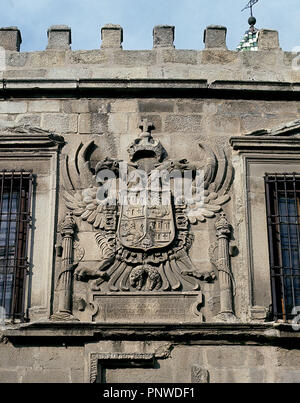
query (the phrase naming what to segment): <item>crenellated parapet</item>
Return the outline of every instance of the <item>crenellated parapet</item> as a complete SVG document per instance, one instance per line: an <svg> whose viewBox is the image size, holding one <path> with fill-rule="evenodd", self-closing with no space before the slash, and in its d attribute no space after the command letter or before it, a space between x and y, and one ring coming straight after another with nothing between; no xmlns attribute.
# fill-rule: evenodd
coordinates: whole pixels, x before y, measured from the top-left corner
<svg viewBox="0 0 300 403"><path fill-rule="evenodd" d="M53 25L47 30L48 42L46 50L70 50L71 46L71 28L65 25ZM123 35L123 29L120 25L108 24L101 28L101 42L100 49L122 49ZM227 49L226 41L227 27L216 25L210 25L205 29L203 41L206 49ZM153 48L174 48L175 30L175 26L163 25L154 26L153 33ZM13 51L20 51L20 46L22 42L20 30L16 27L8 27L4 28L0 28L0 46L6 50ZM262 29L259 42L259 48L263 49L279 49L278 32L270 30Z"/></svg>
<svg viewBox="0 0 300 403"><path fill-rule="evenodd" d="M47 31L48 43L44 51L23 52L19 50L22 42L21 31L16 27L0 28L0 79L4 80L0 85L0 89L7 89L22 90L22 86L29 86L29 79L35 89L41 86L61 87L61 83L57 84L56 80L67 80L72 87L82 87L82 80L142 80L184 80L187 86L189 82L193 86L197 85L193 80L201 83L205 80L210 89L218 81L218 86L225 81L229 87L231 82L242 82L247 86L260 83L260 89L256 84L256 89L264 90L264 83L282 83L290 85L300 82L300 70L297 63L297 54L290 52L284 52L280 47L278 31L264 29L256 30L255 49L246 48L250 37L244 40L243 50L259 50L255 52L232 50L227 47L227 28L220 25L210 25L205 28L203 38L204 48L199 39L199 49L176 49L174 42L175 38L175 27L171 25L158 25L153 28L153 44L152 49L137 50L127 50L123 48L123 40L126 34L120 25L108 24L102 27L99 40L99 48L91 50L71 50L72 38L71 28L65 25L53 25ZM19 80L28 80L20 86ZM40 79L39 83L32 81ZM46 84L41 80L47 80Z"/></svg>

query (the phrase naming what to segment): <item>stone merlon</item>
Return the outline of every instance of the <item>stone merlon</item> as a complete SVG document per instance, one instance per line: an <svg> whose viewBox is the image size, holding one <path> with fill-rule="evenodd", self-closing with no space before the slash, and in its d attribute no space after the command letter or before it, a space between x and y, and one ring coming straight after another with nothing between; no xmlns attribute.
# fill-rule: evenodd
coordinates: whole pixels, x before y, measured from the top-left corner
<svg viewBox="0 0 300 403"><path fill-rule="evenodd" d="M101 49L122 49L123 35L123 30L121 26L112 24L106 24L101 30L101 38L102 40Z"/></svg>
<svg viewBox="0 0 300 403"><path fill-rule="evenodd" d="M174 48L174 39L175 27L173 26L162 25L154 27L153 32L153 47L156 48Z"/></svg>
<svg viewBox="0 0 300 403"><path fill-rule="evenodd" d="M71 41L71 28L65 25L56 25L50 27L47 32L48 36L48 44L47 49L51 49L64 50L70 49Z"/></svg>
<svg viewBox="0 0 300 403"><path fill-rule="evenodd" d="M18 51L20 50L20 46L22 42L21 34L18 28L14 26L10 27L2 28L0 28L0 46L6 50L13 51Z"/></svg>
<svg viewBox="0 0 300 403"><path fill-rule="evenodd" d="M227 28L223 26L214 25L210 25L205 29L204 34L204 38L203 40L205 44L205 48L214 48L227 49L226 42Z"/></svg>

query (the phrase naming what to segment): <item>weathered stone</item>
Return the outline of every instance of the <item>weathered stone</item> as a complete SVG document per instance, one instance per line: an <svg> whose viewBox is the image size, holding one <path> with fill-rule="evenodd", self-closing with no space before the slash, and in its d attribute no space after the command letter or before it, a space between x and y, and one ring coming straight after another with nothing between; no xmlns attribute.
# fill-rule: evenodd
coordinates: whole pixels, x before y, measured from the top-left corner
<svg viewBox="0 0 300 403"><path fill-rule="evenodd" d="M0 382L3 383L16 383L20 382L19 378L18 373L19 372L15 371L0 370Z"/></svg>
<svg viewBox="0 0 300 403"><path fill-rule="evenodd" d="M28 53L25 54L27 58L26 59L26 64L29 70L31 68L38 69L46 68L48 69L52 67L63 67L66 63L70 64L66 56L66 52L56 49L48 49L47 52L43 51ZM21 52L20 56L23 54Z"/></svg>
<svg viewBox="0 0 300 403"><path fill-rule="evenodd" d="M65 370L49 369L42 369L42 368L37 370L35 369L27 369L24 374L21 378L21 383L70 383L70 378L69 371Z"/></svg>
<svg viewBox="0 0 300 403"><path fill-rule="evenodd" d="M160 25L153 28L153 48L174 48L174 41L175 27L173 26L164 25Z"/></svg>
<svg viewBox="0 0 300 403"><path fill-rule="evenodd" d="M8 127L11 123L12 125L11 121L12 123L15 119L16 115L14 114L2 114L1 112L0 116L0 120L5 122L2 123L2 125Z"/></svg>
<svg viewBox="0 0 300 403"><path fill-rule="evenodd" d="M68 100L63 102L62 104L62 108L63 112L68 113L66 114L73 113L88 113L89 111L89 101L80 99L81 100L77 100L73 99L75 100Z"/></svg>
<svg viewBox="0 0 300 403"><path fill-rule="evenodd" d="M157 57L155 52L151 51L141 51L125 50L122 50L118 51L114 51L113 55L113 60L114 64L122 66L122 65L131 66L151 66L155 64L156 64L157 60L156 59Z"/></svg>
<svg viewBox="0 0 300 403"><path fill-rule="evenodd" d="M79 133L86 134L102 134L108 131L108 116L107 114L95 113L91 113L89 114L80 114L79 117Z"/></svg>
<svg viewBox="0 0 300 403"><path fill-rule="evenodd" d="M138 102L137 100L125 99L118 99L120 100L115 100L111 105L111 112L114 113L133 113L138 111Z"/></svg>
<svg viewBox="0 0 300 403"><path fill-rule="evenodd" d="M29 114L19 114L16 119L16 123L22 125L28 125L34 127L40 127L41 123L41 116L34 114L35 115Z"/></svg>
<svg viewBox="0 0 300 403"><path fill-rule="evenodd" d="M71 30L72 29L67 26L63 25L54 25L49 28L47 32L48 37L48 41L47 50L53 50L51 49L62 50L66 50L70 49L70 46L72 42L71 39Z"/></svg>
<svg viewBox="0 0 300 403"><path fill-rule="evenodd" d="M162 49L159 55L159 57L162 63L174 63L178 64L179 63L187 65L196 65L198 61L198 56L197 51L192 50L166 49Z"/></svg>
<svg viewBox="0 0 300 403"><path fill-rule="evenodd" d="M5 50L14 51L20 51L20 46L22 42L21 34L19 29L16 27L9 27L5 28L0 28L0 47L4 48Z"/></svg>
<svg viewBox="0 0 300 403"><path fill-rule="evenodd" d="M164 123L166 132L194 132L198 131L202 121L202 116L192 115L169 115L165 118Z"/></svg>
<svg viewBox="0 0 300 403"><path fill-rule="evenodd" d="M29 102L28 107L28 112L60 112L60 101L42 100L38 100L40 101L35 101Z"/></svg>
<svg viewBox="0 0 300 403"><path fill-rule="evenodd" d="M17 367L20 363L20 350L16 348L12 348L3 344L0 343L0 352L2 357L0 367L0 376L2 371L2 370L7 369L5 370L10 370ZM30 364L30 362L27 363Z"/></svg>
<svg viewBox="0 0 300 403"><path fill-rule="evenodd" d="M181 100L177 102L177 108L179 113L187 113L187 114L191 113L195 113L199 114L203 112L203 102L204 101L195 99L193 100Z"/></svg>
<svg viewBox="0 0 300 403"><path fill-rule="evenodd" d="M230 119L226 118L221 115L215 115L210 121L210 122L209 126L212 132L217 134L226 133L230 133L233 135L241 132L241 124L239 119L231 117Z"/></svg>
<svg viewBox="0 0 300 403"><path fill-rule="evenodd" d="M68 54L68 61L70 64L89 65L94 65L107 64L112 61L112 56L110 53L106 52L102 52L93 50L89 51L84 50L80 50L78 51L73 51L72 53Z"/></svg>
<svg viewBox="0 0 300 403"><path fill-rule="evenodd" d="M218 347L216 348L209 348L207 352L207 359L209 363L210 367L219 368L242 368L245 366L246 356L244 351L243 353L243 349L240 345L235 348L228 347L225 351L224 349Z"/></svg>
<svg viewBox="0 0 300 403"><path fill-rule="evenodd" d="M212 48L220 48L227 49L226 42L226 40L227 28L223 26L213 25L211 25L206 28L204 32L204 36L203 40L205 44L205 48L207 49Z"/></svg>
<svg viewBox="0 0 300 403"><path fill-rule="evenodd" d="M32 79L37 77L42 78L46 77L47 71L42 69L38 69L40 70L17 70L11 71L13 70L7 71L6 70L5 74L6 79L14 79L18 78L25 79Z"/></svg>
<svg viewBox="0 0 300 403"><path fill-rule="evenodd" d="M115 133L126 133L127 131L128 119L128 115L124 113L111 113L108 120L108 128L110 132Z"/></svg>
<svg viewBox="0 0 300 403"><path fill-rule="evenodd" d="M281 369L283 370L277 371L275 372L274 377L274 383L286 383L290 384L292 383L296 383L296 384L300 382L300 371L298 370L285 370Z"/></svg>
<svg viewBox="0 0 300 403"><path fill-rule="evenodd" d="M191 382L194 383L209 383L209 372L206 370L197 365L193 365L195 366L192 366L191 375Z"/></svg>
<svg viewBox="0 0 300 403"><path fill-rule="evenodd" d="M299 359L300 351L298 350L290 349L292 350L284 349L278 349L276 353L277 365L280 367L288 368L293 369L299 370Z"/></svg>
<svg viewBox="0 0 300 403"><path fill-rule="evenodd" d="M139 101L138 103L139 107L139 111L143 113L148 112L153 112L157 113L166 112L173 112L174 110L174 101L166 101L168 100L162 101L163 100L157 101L152 100L148 101Z"/></svg>
<svg viewBox="0 0 300 403"><path fill-rule="evenodd" d="M207 48L206 50L202 52L201 59L201 64L205 66L207 64L212 64L216 66L228 65L231 67L232 63L233 65L231 70L236 71L236 66L233 64L235 64L238 57L237 53L235 52L230 51L226 51L222 49L213 49ZM223 72L220 71L220 77L222 77Z"/></svg>
<svg viewBox="0 0 300 403"><path fill-rule="evenodd" d="M101 37L102 41L101 45L101 49L122 49L123 35L123 30L121 26L112 24L106 24L101 30Z"/></svg>
<svg viewBox="0 0 300 403"><path fill-rule="evenodd" d="M259 32L258 41L258 46L259 50L273 50L280 49L279 42L279 38L278 31L265 29L261 29Z"/></svg>
<svg viewBox="0 0 300 403"><path fill-rule="evenodd" d="M255 307L251 307L251 319L254 321L262 321L262 322L266 321L268 313L268 308L264 307L254 306Z"/></svg>
<svg viewBox="0 0 300 403"><path fill-rule="evenodd" d="M46 113L42 115L42 128L56 133L77 133L78 127L78 119L76 114L65 115L65 114L50 113Z"/></svg>
<svg viewBox="0 0 300 403"><path fill-rule="evenodd" d="M83 370L79 370L71 369L71 383L83 383L84 381L84 372Z"/></svg>
<svg viewBox="0 0 300 403"><path fill-rule="evenodd" d="M7 101L0 101L0 113L10 114L11 113L26 113L27 111L27 103L24 101L15 102Z"/></svg>
<svg viewBox="0 0 300 403"><path fill-rule="evenodd" d="M221 383L250 383L248 384L255 383L265 383L266 374L263 370L253 369L223 369L215 368L215 374L211 373L212 383L218 382ZM218 378L218 381L214 380Z"/></svg>
<svg viewBox="0 0 300 403"><path fill-rule="evenodd" d="M89 99L88 104L89 112L94 113L106 114L111 112L111 107L110 100L102 99L101 98L99 99L95 98L97 99Z"/></svg>
<svg viewBox="0 0 300 403"><path fill-rule="evenodd" d="M36 354L36 359L38 358L39 365L43 367L44 370L53 369L58 369L67 368L79 371L83 369L83 356L82 351L80 347L59 347L55 350L50 347L41 347L37 356Z"/></svg>

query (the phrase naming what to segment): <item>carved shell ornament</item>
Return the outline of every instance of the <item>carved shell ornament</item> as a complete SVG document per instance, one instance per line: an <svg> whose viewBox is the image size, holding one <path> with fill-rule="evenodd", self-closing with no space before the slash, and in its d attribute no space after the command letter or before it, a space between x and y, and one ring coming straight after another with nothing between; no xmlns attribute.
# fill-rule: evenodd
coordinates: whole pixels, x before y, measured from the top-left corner
<svg viewBox="0 0 300 403"><path fill-rule="evenodd" d="M75 279L80 280L91 280L90 284L93 291L191 291L200 289L200 282L214 279L214 272L200 272L190 259L189 252L193 242L193 236L190 229L192 225L202 222L215 216L230 199L229 192L233 177L233 169L223 149L219 156L209 147L199 143L199 161L191 162L184 159L178 161L167 159L167 154L161 143L151 136L151 124L144 120L140 126L142 133L128 149L130 161L127 165L127 175L124 179L124 162L107 157L97 163L94 169L91 168L91 156L97 146L93 141L79 146L73 159L66 155L63 168L64 196L66 206L73 214L94 227L95 241L99 248L99 263L94 267L85 267L83 262L75 271ZM184 194L180 196L174 189L175 180L190 177L190 192L188 197ZM139 183L143 182L147 192L141 192L141 187L137 187L134 178L142 173L144 174ZM126 204L121 190L126 183ZM159 186L149 188L150 180ZM163 187L168 182L171 187ZM137 200L137 188L140 192ZM141 194L146 195L142 200Z"/></svg>

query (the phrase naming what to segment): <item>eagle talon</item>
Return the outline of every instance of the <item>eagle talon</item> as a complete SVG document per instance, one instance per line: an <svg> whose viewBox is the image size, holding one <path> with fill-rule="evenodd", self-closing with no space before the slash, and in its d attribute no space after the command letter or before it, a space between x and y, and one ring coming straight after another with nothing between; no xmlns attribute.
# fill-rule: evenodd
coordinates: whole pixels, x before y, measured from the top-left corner
<svg viewBox="0 0 300 403"><path fill-rule="evenodd" d="M199 279L200 281L204 281L208 282L212 281L216 279L216 275L215 275L214 271L209 272L191 271L182 271L182 275L190 276Z"/></svg>
<svg viewBox="0 0 300 403"><path fill-rule="evenodd" d="M97 269L89 268L77 268L75 271L74 275L77 281L82 281L88 278L100 278L104 280L105 281L109 279L109 277L107 273L99 270L97 267Z"/></svg>

